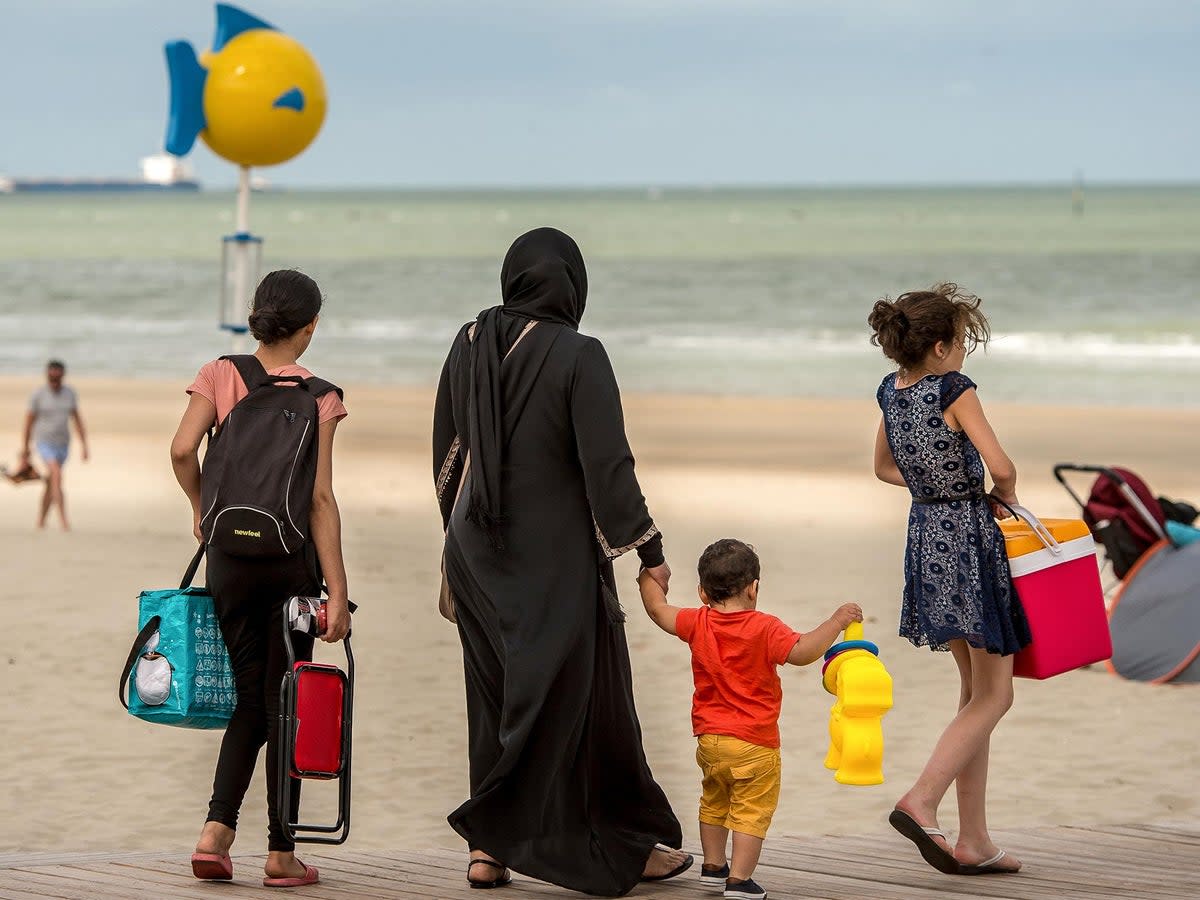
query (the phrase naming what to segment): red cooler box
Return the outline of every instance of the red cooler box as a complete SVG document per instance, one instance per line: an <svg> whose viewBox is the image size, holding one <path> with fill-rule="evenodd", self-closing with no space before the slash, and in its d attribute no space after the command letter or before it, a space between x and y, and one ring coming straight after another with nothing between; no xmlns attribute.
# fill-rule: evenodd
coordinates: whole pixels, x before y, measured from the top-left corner
<svg viewBox="0 0 1200 900"><path fill-rule="evenodd" d="M1040 521L1025 509L1016 506L1015 512L1022 518L1001 523L1014 584L1028 620L1033 640L1031 644L1015 655L1014 675L1042 679L1108 659L1113 652L1094 541L1083 520L1051 519Z"/></svg>

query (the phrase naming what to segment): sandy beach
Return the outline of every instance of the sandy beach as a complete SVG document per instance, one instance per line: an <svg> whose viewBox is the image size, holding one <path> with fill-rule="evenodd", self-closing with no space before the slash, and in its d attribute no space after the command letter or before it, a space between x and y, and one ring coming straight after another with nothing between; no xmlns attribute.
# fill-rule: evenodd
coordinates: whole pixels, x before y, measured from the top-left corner
<svg viewBox="0 0 1200 900"><path fill-rule="evenodd" d="M92 438L92 461L68 463L66 483L74 531L33 528L40 487L0 485L0 529L9 637L0 658L5 697L0 719L6 749L0 817L7 826L0 850L190 850L205 814L219 734L149 726L125 714L116 700L116 681L134 633L138 590L174 586L193 549L188 508L172 477L166 449L184 404L183 382L73 380ZM814 670L787 670L783 719L784 793L774 827L776 834L873 831L921 767L941 726L953 715L957 682L949 656L916 650L896 636L907 498L872 477L869 457L879 413L869 398L859 401L627 396L625 413L640 477L675 572L674 598L694 597L694 561L709 540L732 535L755 543L764 561L761 607L806 630L848 599L863 604L868 629L895 681L895 707L885 720L887 784L871 788L840 787L822 767L829 702ZM358 663L353 848L458 846L444 818L466 795L466 740L460 653L455 630L436 613L440 527L433 495L429 454L430 390L348 385L350 416L339 433L336 479L353 598L360 604L353 639ZM1017 682L1017 703L992 740L990 811L994 826L1200 820L1200 745L1196 740L1200 690L1131 684L1094 668L1041 683ZM1001 406L989 408L993 423L1020 470L1018 494L1042 516L1072 516L1073 504L1050 475L1053 462L1123 463L1141 473L1158 493L1200 500L1200 473L1194 464L1200 412ZM686 646L656 630L639 608L633 555L618 564L646 750L695 848L698 780L689 725L690 674ZM0 377L0 451L11 464L27 397L37 381ZM238 850L252 853L266 846L262 778L257 776L243 812ZM329 797L319 784L307 793L317 810ZM944 808L942 825L954 826L952 796Z"/></svg>

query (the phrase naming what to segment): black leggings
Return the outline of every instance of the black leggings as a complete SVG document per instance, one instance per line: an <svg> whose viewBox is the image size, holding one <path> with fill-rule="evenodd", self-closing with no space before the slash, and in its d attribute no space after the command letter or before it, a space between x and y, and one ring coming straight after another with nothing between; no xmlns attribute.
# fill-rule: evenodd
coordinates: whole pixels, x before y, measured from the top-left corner
<svg viewBox="0 0 1200 900"><path fill-rule="evenodd" d="M228 556L210 547L207 559L207 582L232 664L237 695L236 708L226 728L217 762L208 819L236 829L239 811L263 744L267 747L268 850L292 851L295 844L286 840L277 810L279 707L281 681L287 664L282 635L283 602L292 595L318 596L321 582L311 544L303 552L281 559L258 560ZM312 660L313 639L306 634L291 632L296 660ZM291 815L294 822L299 806L300 784L293 778Z"/></svg>

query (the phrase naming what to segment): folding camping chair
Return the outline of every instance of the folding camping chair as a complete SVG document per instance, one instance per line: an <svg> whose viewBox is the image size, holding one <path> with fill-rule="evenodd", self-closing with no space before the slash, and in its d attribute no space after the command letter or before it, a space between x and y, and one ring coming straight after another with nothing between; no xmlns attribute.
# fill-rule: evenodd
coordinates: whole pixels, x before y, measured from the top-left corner
<svg viewBox="0 0 1200 900"><path fill-rule="evenodd" d="M345 671L334 665L295 660L292 630L319 635L325 628L325 604L320 598L292 597L284 604L283 631L288 664L281 685L278 793L279 815L287 838L296 842L324 844L342 844L348 838L350 827L352 718L354 675L354 662L349 633L342 642L348 663ZM329 824L306 824L291 821L292 778L338 781L338 809L336 821Z"/></svg>

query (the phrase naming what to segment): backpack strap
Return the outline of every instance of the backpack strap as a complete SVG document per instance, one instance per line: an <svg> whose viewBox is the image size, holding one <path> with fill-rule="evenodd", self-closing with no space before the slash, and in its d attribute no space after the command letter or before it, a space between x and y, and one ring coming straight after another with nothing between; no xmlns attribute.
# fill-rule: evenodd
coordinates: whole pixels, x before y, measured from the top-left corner
<svg viewBox="0 0 1200 900"><path fill-rule="evenodd" d="M161 616L152 616L135 638L120 678L118 690L118 697L123 707L128 711L128 703L126 699L126 686L133 667L143 648L149 639L159 627L161 620Z"/></svg>
<svg viewBox="0 0 1200 900"><path fill-rule="evenodd" d="M234 364L245 385L250 392L261 386L272 383L271 377L256 356L249 354L224 355L219 359L229 361Z"/></svg>
<svg viewBox="0 0 1200 900"><path fill-rule="evenodd" d="M336 392L339 399L344 399L344 393L342 389L331 383L320 378L315 377L305 378L305 383L310 393L315 400L330 392Z"/></svg>

